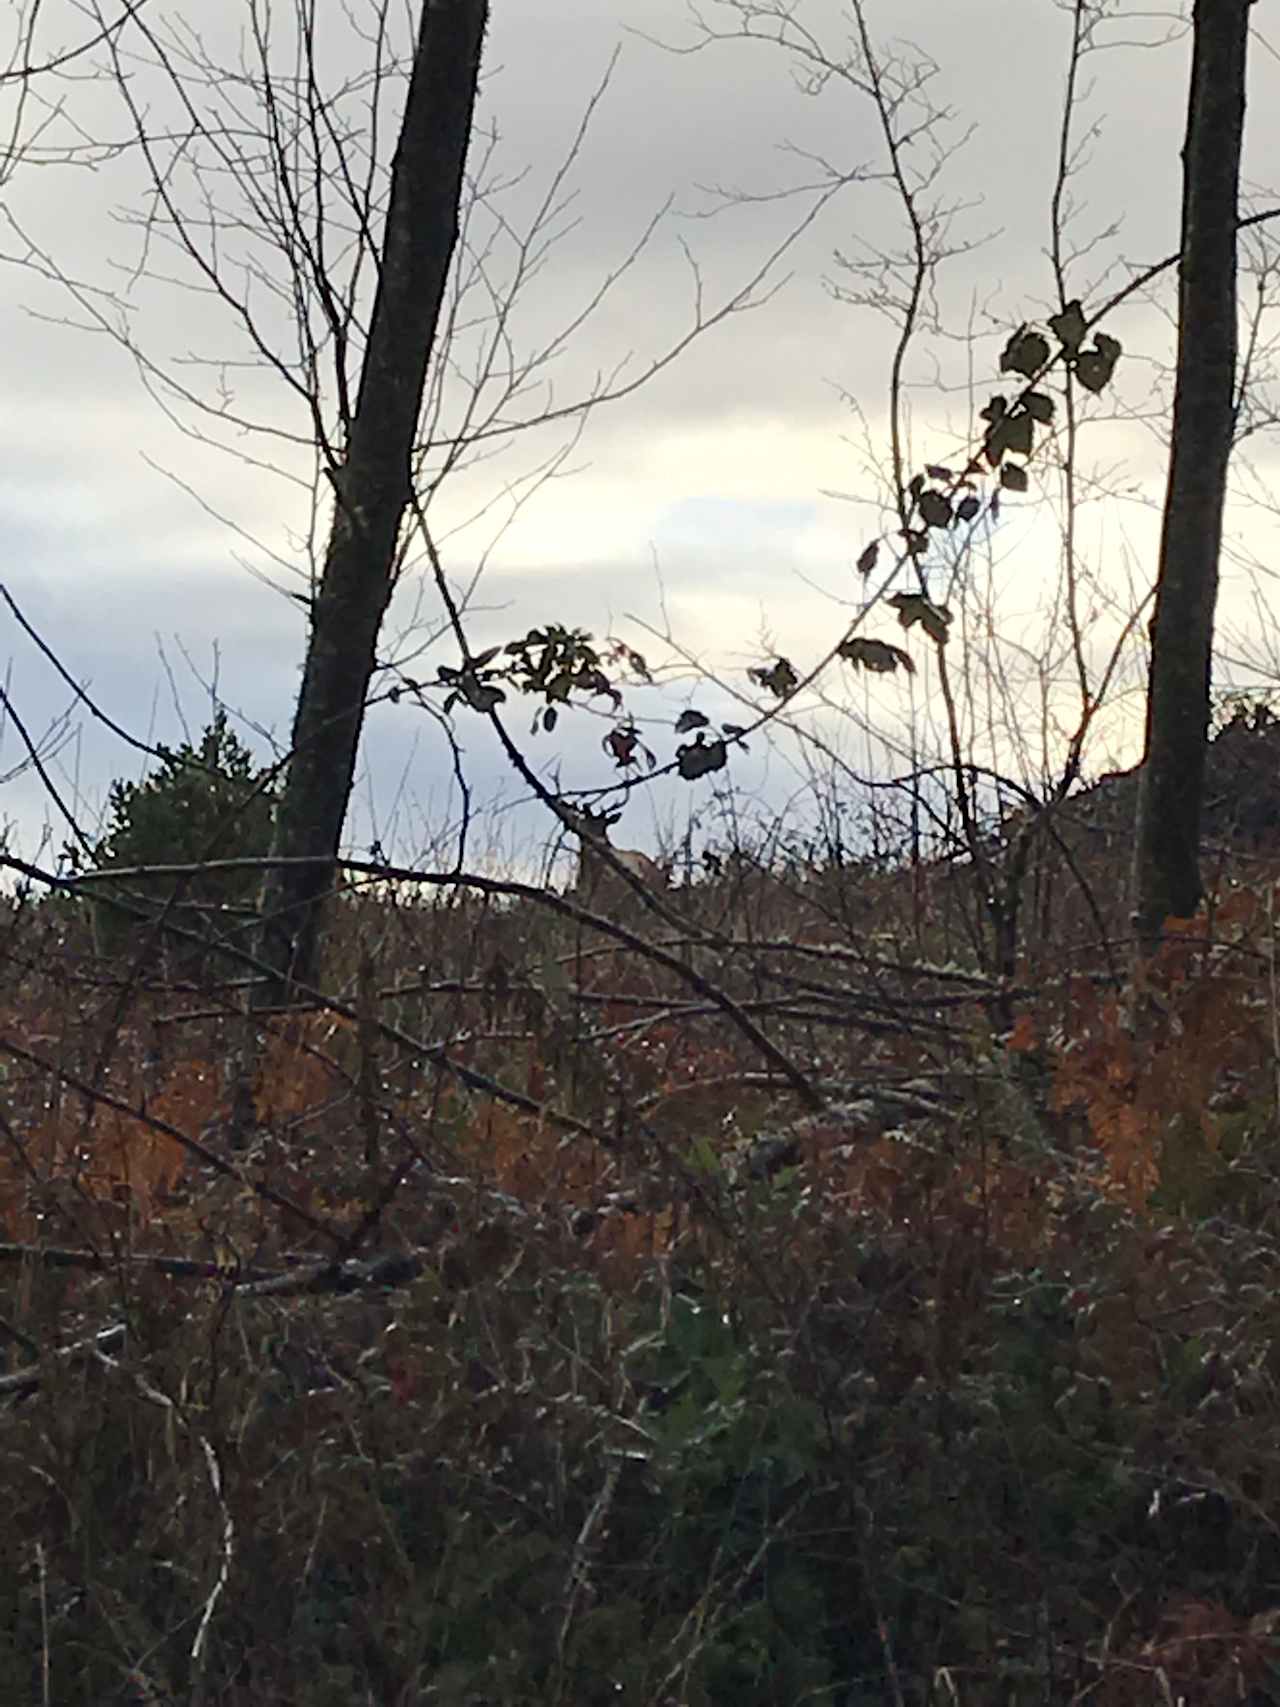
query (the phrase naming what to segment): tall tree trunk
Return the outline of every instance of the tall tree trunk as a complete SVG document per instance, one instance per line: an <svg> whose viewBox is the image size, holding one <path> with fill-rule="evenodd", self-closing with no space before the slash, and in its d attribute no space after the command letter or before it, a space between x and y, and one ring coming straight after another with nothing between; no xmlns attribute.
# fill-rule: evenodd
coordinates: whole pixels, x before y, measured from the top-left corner
<svg viewBox="0 0 1280 1707"><path fill-rule="evenodd" d="M476 95L489 0L424 0L399 139L392 166L379 274L358 391L337 487L334 518L312 616L311 634L292 733L291 757L277 814L274 852L281 857L320 856L317 863L273 870L264 887L262 955L275 972L273 984L259 993L267 1005L284 999L291 981L315 982L321 908L329 890L348 803L379 631L392 589L398 539L410 494L411 458L437 325L458 232L458 210Z"/></svg>
<svg viewBox="0 0 1280 1707"><path fill-rule="evenodd" d="M1209 713L1211 651L1227 468L1233 435L1237 341L1237 209L1244 112L1249 0L1194 0L1193 59L1185 146L1177 367L1170 462L1160 550L1148 698L1145 759L1140 781L1134 867L1134 923L1145 946L1158 941L1164 920L1194 914L1202 895L1199 865L1200 819Z"/></svg>

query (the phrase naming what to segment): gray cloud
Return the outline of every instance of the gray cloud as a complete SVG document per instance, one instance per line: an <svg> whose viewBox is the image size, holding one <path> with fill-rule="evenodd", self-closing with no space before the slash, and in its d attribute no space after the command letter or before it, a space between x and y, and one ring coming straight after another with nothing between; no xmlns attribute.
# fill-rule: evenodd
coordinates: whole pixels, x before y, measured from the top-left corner
<svg viewBox="0 0 1280 1707"><path fill-rule="evenodd" d="M788 257L789 282L761 308L717 327L633 399L594 412L572 461L580 472L546 487L498 541L476 600L475 634L496 639L550 617L602 631L631 611L660 626L664 610L694 650L741 670L769 628L804 661L837 635L858 592L849 563L881 521L873 459L883 468L890 325L881 315L832 300L833 252L902 244L897 207L883 183L850 184ZM172 741L181 732L155 636L162 636L187 716L198 727L207 701L180 648L207 677L216 646L221 694L253 724L285 740L305 637L301 613L246 573L237 556L278 574L279 559L306 569L307 491L184 438L146 396L129 357L109 341L34 317L77 314L51 283L9 266L0 303L10 407L0 424L0 508L10 584L48 642L122 724ZM693 282L682 242L696 258L710 302L737 288L801 212L803 202L758 202L704 218L707 185L775 192L812 172L786 142L845 167L884 165L871 108L835 86L813 101L797 91L782 55L761 43L728 42L682 58L659 51L628 26L680 43L694 39L688 9L677 0L528 0L494 9L483 117L499 129L501 171L529 174L506 203L516 218L540 195L616 45L622 55L575 173L577 226L551 255L514 327L528 341L575 314L669 196L678 210L555 369L557 401L581 393L631 351L634 372L687 326ZM952 240L987 240L938 275L938 305L950 331L982 334L973 363L963 342L927 340L911 370L914 447L936 459L959 442L992 383L1000 338L1052 298L1045 249L1069 11L1053 5L900 0L867 11L880 39L918 42L939 67L930 94L949 109L937 198L959 204ZM1112 286L1175 246L1186 39L1155 47L1170 21L1118 7L1111 49L1089 60L1085 112L1099 120L1075 188L1078 289ZM136 168L123 157L91 173L19 167L3 205L75 277L121 290L132 237L113 212L138 190ZM451 812L448 753L422 717L382 707L370 719L352 834L380 833L389 814L411 842L410 804L438 818ZM136 335L165 360L238 352L233 330L206 296L135 283ZM136 773L137 759L88 719L57 761L89 812L115 772ZM5 619L14 704L36 730L66 713L68 692ZM457 522L556 442L543 433L463 476L440 500L440 521ZM238 368L226 373L237 406L301 435L306 421L277 382ZM605 777L597 727L586 717L557 732L562 776ZM1257 53L1249 161L1261 179L1271 150L1273 58ZM1169 328L1150 307L1132 306L1116 318L1128 349L1168 357ZM465 731L480 798L519 797L485 736ZM33 838L46 809L30 775L7 786L2 807ZM446 543L450 572L466 580L501 511ZM1148 482L1159 488L1159 448L1131 429L1107 428ZM88 85L66 97L88 102L102 134L121 132L109 89ZM778 764L758 751L739 773L785 797ZM829 40L841 37L839 0L816 0L804 13ZM305 452L276 448L287 473L306 476ZM669 718L690 691L676 683L658 708ZM212 26L233 40L236 8L222 8ZM0 748L5 768L20 756L10 728ZM407 588L395 607L401 630L414 603ZM831 488L858 494L856 508L823 495ZM704 15L727 25L730 8L708 4ZM193 384L209 386L211 373L185 366ZM12 259L22 244L11 231L0 243ZM1136 396L1148 382L1134 362Z"/></svg>

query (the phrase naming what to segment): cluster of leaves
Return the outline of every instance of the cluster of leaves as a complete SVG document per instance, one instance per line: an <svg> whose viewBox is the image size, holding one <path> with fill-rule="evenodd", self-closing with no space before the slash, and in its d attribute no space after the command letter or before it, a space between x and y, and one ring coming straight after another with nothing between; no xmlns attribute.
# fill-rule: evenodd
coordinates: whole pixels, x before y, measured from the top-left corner
<svg viewBox="0 0 1280 1707"><path fill-rule="evenodd" d="M644 658L632 649L615 646L602 653L588 632L554 623L529 630L522 638L481 651L459 667L439 666L435 686L447 690L443 708L446 715L461 703L485 715L507 701L508 690L544 701L534 718L533 730L553 731L560 711L578 696L584 700L602 697L617 707L622 701L612 676L623 665L642 681L651 679ZM404 676L403 687L417 695L424 693L423 685ZM389 694L393 702L399 698L399 687Z"/></svg>
<svg viewBox="0 0 1280 1707"><path fill-rule="evenodd" d="M914 565L922 583L916 590L898 590L885 597L905 631L917 626L938 647L948 643L952 612L929 596L922 567L934 533L976 524L984 514L992 525L999 519L1001 492L1025 493L1029 485L1027 463L1034 452L1036 429L1050 429L1056 416L1056 401L1040 386L1045 374L1056 362L1087 391L1098 393L1110 382L1122 351L1119 342L1101 331L1086 345L1088 326L1081 304L1075 300L1045 323L1058 348L1038 329L1025 324L1012 334L1001 353L1000 371L1022 375L1029 383L1014 399L995 393L979 415L985 425L979 450L961 470L931 463L909 480L904 496L905 518L899 532L905 562ZM874 674L914 673L915 665L907 650L886 640L853 632L837 647L837 657ZM777 656L748 670L748 679L777 702L786 702L800 689L803 678L791 659ZM877 568L883 541L870 540L856 560L856 571L865 578ZM993 471L998 474L997 487L983 500L979 482Z"/></svg>
<svg viewBox="0 0 1280 1707"><path fill-rule="evenodd" d="M1057 408L1053 395L1041 388L1045 374L1056 364L1089 392L1098 393L1111 381L1122 350L1119 341L1100 331L1087 344L1088 324L1080 301L1073 301L1045 323L1057 349L1043 332L1026 323L1010 336L1001 354L1000 372L1017 374L1029 382L1015 398L994 393L979 415L984 425L979 451L959 470L933 463L911 477L905 492L905 518L899 531L906 560L919 567L930 549L931 534L977 523L984 514L992 525L999 519L1002 492L1025 493L1030 485L1027 466L1035 449L1036 431L1052 428ZM946 644L951 618L947 609L932 602L923 589L890 597L904 629L918 623L936 645ZM874 671L911 670L909 656L899 648L852 635L839 652L847 661ZM880 539L868 543L857 559L856 570L866 578L880 562ZM999 479L984 503L979 482L994 471Z"/></svg>
<svg viewBox="0 0 1280 1707"><path fill-rule="evenodd" d="M434 688L447 690L442 708L446 715L461 703L484 715L500 708L512 692L543 701L534 714L532 732L553 732L564 707L605 699L617 716L601 743L604 753L619 770L626 771L644 765L652 772L659 762L633 715L624 714L620 683L625 679L648 684L653 679L644 656L616 639L602 648L587 631L555 624L532 629L518 640L486 649L461 666L439 666ZM713 731L709 718L690 707L675 719L675 734L694 738L676 746L672 760L679 775L690 781L725 767L731 743L742 744L743 727L727 721ZM421 699L427 690L423 684L406 676L388 695L396 703L406 690Z"/></svg>
<svg viewBox="0 0 1280 1707"><path fill-rule="evenodd" d="M941 464L929 464L908 482L901 535L906 560L920 569L933 533L977 523L985 508L978 481L994 470L999 482L984 504L990 522L998 520L1001 491L1026 492L1036 429L1052 427L1056 405L1039 383L1055 361L1086 390L1097 393L1110 381L1122 350L1118 341L1099 331L1087 345L1088 322L1077 300L1045 323L1058 348L1041 331L1025 324L1010 337L1001 353L1001 371L1023 375L1029 383L1015 399L996 393L980 414L985 426L979 450L959 472ZM432 688L445 691L444 713L462 704L484 715L499 709L511 692L541 700L533 721L533 733L554 731L563 709L576 701L608 700L617 718L602 743L607 756L620 770L659 763L632 715L624 713L619 681L623 673L645 684L653 681L644 656L615 641L602 651L588 632L553 623L530 630L521 638L485 649L458 666L440 666ZM742 744L743 726L726 722L715 733L704 715L690 708L676 721L675 734L695 736L675 748L672 762L679 775L690 782L725 768L732 744ZM887 599L904 631L918 626L937 647L947 644L952 618L950 610L930 597L922 579L919 589L894 591ZM842 660L873 673L914 672L914 664L906 649L884 640L851 632L836 650ZM801 686L803 676L786 656L747 669L748 680L779 704L791 698ZM879 562L881 541L872 540L857 558L857 571L867 577ZM389 694L394 702L405 690L421 698L427 689L406 676Z"/></svg>
<svg viewBox="0 0 1280 1707"><path fill-rule="evenodd" d="M1000 371L1018 374L1030 383L1012 402L997 393L980 414L987 424L981 452L991 470L999 470L1001 488L1016 492L1027 491L1028 481L1025 460L1032 456L1036 427L1050 428L1057 412L1052 396L1037 388L1037 383L1055 360L1060 360L1065 370L1090 393L1099 394L1111 380L1122 350L1119 341L1102 332L1096 333L1091 346L1085 344L1088 326L1080 301L1073 301L1045 323L1059 345L1055 354L1047 337L1026 324L1010 337L1001 355ZM1007 463L1006 455L1020 456L1024 463Z"/></svg>

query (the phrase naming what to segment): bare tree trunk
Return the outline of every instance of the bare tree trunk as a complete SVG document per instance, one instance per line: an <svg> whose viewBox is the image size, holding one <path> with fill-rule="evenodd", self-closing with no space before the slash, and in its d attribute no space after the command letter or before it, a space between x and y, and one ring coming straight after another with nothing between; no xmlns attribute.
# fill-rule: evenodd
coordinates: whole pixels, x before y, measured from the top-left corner
<svg viewBox="0 0 1280 1707"><path fill-rule="evenodd" d="M264 891L262 955L276 975L258 998L267 1005L283 1000L291 981L314 982L322 905L332 886L333 869L349 799L378 635L392 589L398 541L411 487L411 458L437 325L458 232L458 208L472 123L489 0L424 0L400 135L392 167L379 279L373 305L356 406L351 417L324 566L314 604L304 675L295 714L289 767L277 814L274 852L282 858L312 857L317 863L275 869Z"/></svg>
<svg viewBox="0 0 1280 1707"><path fill-rule="evenodd" d="M1171 450L1152 635L1145 760L1140 781L1134 865L1134 923L1144 945L1156 942L1166 917L1190 917L1202 897L1199 863L1200 818L1208 725L1211 652L1227 469L1233 435L1237 346L1237 218L1250 0L1196 0L1193 16L1194 46L1184 162L1178 349Z"/></svg>

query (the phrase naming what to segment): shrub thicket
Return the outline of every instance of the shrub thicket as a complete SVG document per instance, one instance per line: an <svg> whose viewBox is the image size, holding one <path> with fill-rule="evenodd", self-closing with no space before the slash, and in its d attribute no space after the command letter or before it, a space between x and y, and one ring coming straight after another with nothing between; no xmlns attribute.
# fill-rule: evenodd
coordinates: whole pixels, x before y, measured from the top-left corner
<svg viewBox="0 0 1280 1707"><path fill-rule="evenodd" d="M186 742L176 748L159 747L160 761L153 773L139 781L116 780L109 791L107 829L93 851L94 870L198 864L219 859L264 857L270 848L274 796L269 770L258 767L219 709L196 745ZM222 965L210 946L231 935L253 907L261 873L249 867L178 875L136 875L109 885L95 885L94 932L98 952L109 956L162 950L168 965L188 972Z"/></svg>

